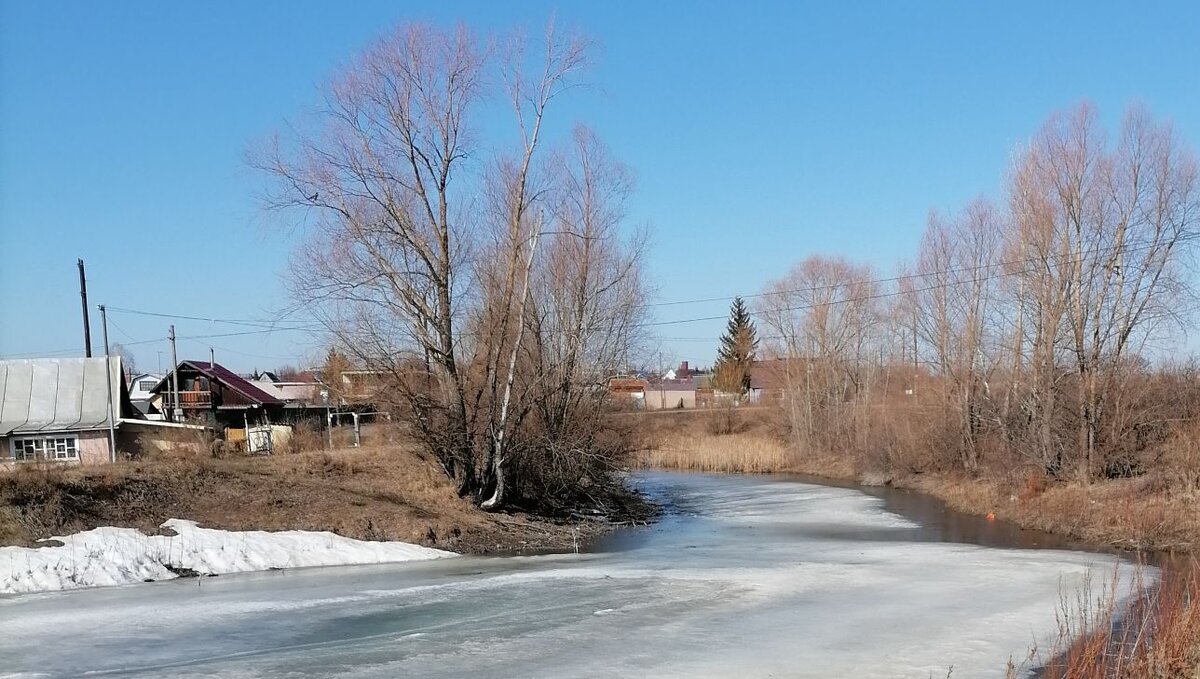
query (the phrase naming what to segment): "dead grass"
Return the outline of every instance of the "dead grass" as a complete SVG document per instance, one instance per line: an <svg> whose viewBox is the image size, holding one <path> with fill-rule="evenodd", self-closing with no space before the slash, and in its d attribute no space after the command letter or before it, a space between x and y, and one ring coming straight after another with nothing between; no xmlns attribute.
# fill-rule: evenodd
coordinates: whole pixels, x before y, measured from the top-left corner
<svg viewBox="0 0 1200 679"><path fill-rule="evenodd" d="M704 433L693 433L673 438L652 449L642 451L637 457L637 464L644 468L656 468L723 473L763 473L783 470L791 466L791 454L785 447L770 437L755 433L738 433L720 436Z"/></svg>
<svg viewBox="0 0 1200 679"><path fill-rule="evenodd" d="M1060 593L1057 633L1046 648L1034 647L1019 666L1010 659L1006 676L1014 679L1030 668L1036 668L1040 676L1055 679L1107 679L1115 677L1136 677L1150 679L1180 679L1199 676L1200 670L1200 580L1200 567L1194 559L1183 563L1171 563L1163 570L1161 579L1147 587L1140 569L1133 575L1132 590L1141 594L1121 599L1122 585L1115 571L1102 591L1094 592L1090 577L1078 591Z"/></svg>
<svg viewBox="0 0 1200 679"><path fill-rule="evenodd" d="M962 478L949 475L922 475L898 479L896 484L922 491L942 499L953 509L976 514L994 513L998 518L1012 521L1024 527L1066 535L1089 542L1125 549L1192 552L1200 545L1200 498L1195 493L1178 491L1160 484L1151 478L1110 480L1085 486L1077 483L1057 483L1031 487L1025 484L1015 487L1003 480Z"/></svg>
<svg viewBox="0 0 1200 679"><path fill-rule="evenodd" d="M714 434L706 418L725 418L725 413L693 411L683 416L645 416L643 449L634 460L639 467L720 473L795 473L874 485L892 485L918 490L939 498L955 510L978 515L992 514L1026 528L1036 529L1123 549L1191 552L1200 548L1200 483L1182 483L1168 470L1131 479L1114 479L1085 485L1075 482L1054 482L1035 470L995 471L976 477L950 472L879 471L865 468L862 461L851 456L796 450L786 445L769 422L741 421L738 434ZM717 430L725 430L725 422L718 422Z"/></svg>
<svg viewBox="0 0 1200 679"><path fill-rule="evenodd" d="M576 539L598 532L600 527L558 525L521 515L492 516L459 497L443 474L408 446L389 446L259 457L229 457L193 456L119 463L100 467L28 469L0 475L0 544L33 545L37 539L103 526L132 527L154 533L166 518L187 518L207 527L234 530L324 530L359 539L406 541L472 553L570 548Z"/></svg>

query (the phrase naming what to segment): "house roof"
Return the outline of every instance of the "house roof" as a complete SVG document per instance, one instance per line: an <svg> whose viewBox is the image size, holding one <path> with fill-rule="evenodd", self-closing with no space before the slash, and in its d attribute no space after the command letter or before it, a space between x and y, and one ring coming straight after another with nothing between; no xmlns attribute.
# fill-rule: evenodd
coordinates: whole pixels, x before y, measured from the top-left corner
<svg viewBox="0 0 1200 679"><path fill-rule="evenodd" d="M110 425L108 398L112 399L113 412L120 417L123 380L121 357L110 357L106 372L105 357L95 358L38 359L0 361L0 436L14 433L93 430L106 428Z"/></svg>
<svg viewBox="0 0 1200 679"><path fill-rule="evenodd" d="M179 368L187 367L236 391L253 403L261 405L282 405L284 401L272 395L253 383L221 365L204 361L194 361L186 360L179 363ZM152 391L158 393L169 383L171 373L167 374Z"/></svg>
<svg viewBox="0 0 1200 679"><path fill-rule="evenodd" d="M634 377L613 377L609 379L609 389L626 391L639 390L644 390L648 383L642 379Z"/></svg>

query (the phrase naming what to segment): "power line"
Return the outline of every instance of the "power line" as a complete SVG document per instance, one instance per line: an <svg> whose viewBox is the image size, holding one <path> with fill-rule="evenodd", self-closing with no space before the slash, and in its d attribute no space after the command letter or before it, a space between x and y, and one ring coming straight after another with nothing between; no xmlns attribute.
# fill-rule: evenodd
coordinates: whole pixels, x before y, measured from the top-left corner
<svg viewBox="0 0 1200 679"><path fill-rule="evenodd" d="M264 334L270 334L279 330L267 329L261 330L253 330L237 332L182 336L178 336L176 340L202 340L206 339L230 337ZM123 343L123 346L133 346L163 342L169 341L166 337L140 340Z"/></svg>
<svg viewBox="0 0 1200 679"><path fill-rule="evenodd" d="M267 319L234 319L174 314L119 307L108 307L108 311L137 315L170 319L199 321L204 322L229 324L277 330L292 330L313 329L313 324L282 325L279 321L274 321Z"/></svg>
<svg viewBox="0 0 1200 679"><path fill-rule="evenodd" d="M1032 257L966 267L949 268L934 271L784 290L731 296L679 300L642 304L642 308L728 301L738 297L749 299L791 294L820 292L850 285L872 285L896 284L909 280L1000 269L1000 273L990 273L984 277L943 282L919 289L905 290L900 289L863 296L781 308L771 311L776 312L806 310L834 304L843 304L887 298L939 289L972 282L980 282L1010 276L1031 273L1037 269L1002 270L1013 265L1034 263L1040 266L1053 262L1063 264L1081 261L1084 254L1098 253L1106 250L1132 252L1163 246L1162 242L1151 242L1134 246L1124 245L1095 246L1069 258L1057 255L1046 257ZM153 317L229 324L259 329L238 332L183 336L177 339L196 340L298 331L322 331L325 327L315 323L280 325L279 321L256 319L239 319L177 314L110 306L108 311ZM723 320L728 317L724 314L717 316L707 316L646 323L638 327L657 327L718 320ZM711 341L711 338L689 337L659 338L664 341L696 342ZM165 342L165 337L145 340L134 340L123 344L131 346ZM1198 238L1200 234L1189 234L1179 237L1179 242ZM54 352L15 355L36 356ZM750 311L754 315L761 316L766 312ZM118 326L124 336L131 336Z"/></svg>
<svg viewBox="0 0 1200 679"><path fill-rule="evenodd" d="M874 284L897 283L907 280L932 276L965 273L994 268L1040 262L1044 259L1057 260L1060 255L1053 255L1047 258L1033 256L1023 259L1012 260L968 267L952 268L922 273L904 274L892 277L853 281L853 283L870 283ZM639 306L646 308L706 303L721 301L732 301L737 298L751 299L776 295L823 291L845 285L840 283L827 285L716 297L675 300L647 303ZM1083 251L1085 253L1123 249L1124 252L1133 252L1158 246L1166 247L1162 241L1154 241L1131 247L1127 244L1121 245L1096 246ZM1177 238L1176 242L1184 242L1200 238L1200 233L1184 234ZM1026 271L1016 271L1007 275L1017 275Z"/></svg>
<svg viewBox="0 0 1200 679"><path fill-rule="evenodd" d="M750 295L741 295L742 299L808 292L816 292L854 285L874 285L899 282L916 278L920 279L952 274L1007 267L1015 264L1028 263L1040 264L1047 260L1058 260L1059 255L1046 258L1030 257L1023 260L1016 260L955 269L949 269L878 279L867 279L807 288L767 292ZM873 300L933 290L973 282L981 282L1004 277L1035 272L1037 268L1004 271L979 278L951 281L919 289L896 291L818 303L794 306L770 310L774 312L806 310L831 305ZM1086 253L1099 253L1105 250L1135 252L1164 246L1160 241L1136 246L1097 246L1081 252L1078 256L1058 263L1063 264L1082 262ZM647 323L644 327L672 325L726 319L729 315L721 315ZM1199 238L1200 234L1189 234L1179 237L1179 242ZM767 312L749 311L753 315L762 316Z"/></svg>

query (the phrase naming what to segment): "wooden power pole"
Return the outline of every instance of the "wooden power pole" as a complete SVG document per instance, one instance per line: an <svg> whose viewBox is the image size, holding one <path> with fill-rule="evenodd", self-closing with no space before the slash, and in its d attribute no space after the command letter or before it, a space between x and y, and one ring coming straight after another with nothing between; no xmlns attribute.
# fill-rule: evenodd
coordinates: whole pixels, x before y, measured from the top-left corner
<svg viewBox="0 0 1200 679"><path fill-rule="evenodd" d="M183 422L183 413L179 399L178 368L178 363L176 349L176 337L173 323L169 328L169 338L171 346L172 360L172 396L173 404L172 421L177 422Z"/></svg>
<svg viewBox="0 0 1200 679"><path fill-rule="evenodd" d="M90 334L89 312L87 299L85 267L83 258L79 258L77 261L82 308L84 338L85 352L85 357L92 358L92 348Z"/></svg>

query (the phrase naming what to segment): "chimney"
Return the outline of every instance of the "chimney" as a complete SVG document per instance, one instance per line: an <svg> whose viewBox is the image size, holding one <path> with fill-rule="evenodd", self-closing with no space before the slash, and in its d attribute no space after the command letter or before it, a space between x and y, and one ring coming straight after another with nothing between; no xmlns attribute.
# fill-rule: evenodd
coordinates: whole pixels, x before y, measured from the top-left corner
<svg viewBox="0 0 1200 679"><path fill-rule="evenodd" d="M686 379L690 375L688 361L685 360L681 362L678 372L677 378L682 379Z"/></svg>

